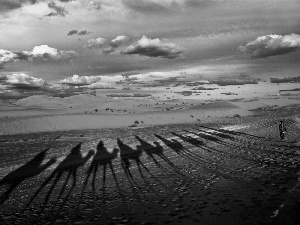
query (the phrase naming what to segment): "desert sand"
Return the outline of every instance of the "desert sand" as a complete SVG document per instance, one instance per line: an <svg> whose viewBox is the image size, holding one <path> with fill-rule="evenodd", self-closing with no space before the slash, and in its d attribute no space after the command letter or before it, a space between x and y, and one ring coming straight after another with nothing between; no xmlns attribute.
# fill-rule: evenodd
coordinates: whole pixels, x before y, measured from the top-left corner
<svg viewBox="0 0 300 225"><path fill-rule="evenodd" d="M299 204L300 118L299 91L279 91L298 87L298 84L275 84L260 81L256 84L220 86L213 84L196 84L197 90L193 90L195 81L186 81L174 88L174 81L153 87L142 87L131 85L130 90L124 90L122 85L115 89L96 89L95 93L83 93L64 98L44 96L32 96L1 106L0 175L0 223L5 224L299 224ZM285 119L288 131L284 140L279 139L278 124L281 119Z"/></svg>
<svg viewBox="0 0 300 225"><path fill-rule="evenodd" d="M186 76L175 74L159 75L135 75L125 78L121 76L103 77L97 86L88 85L86 89L82 87L63 89L59 91L71 92L71 96L63 97L56 97L44 95L34 95L10 102L1 103L0 125L1 125L0 135L24 133L83 129L94 129L124 127L133 126L135 121L143 121L144 126L150 126L162 124L189 123L205 120L210 117L231 117L235 115L246 116L254 115L253 110L262 107L276 107L299 104L300 92L298 83L271 83L269 79L262 80L256 77L241 77L237 75L224 79L219 77L201 76L197 74L190 74Z"/></svg>

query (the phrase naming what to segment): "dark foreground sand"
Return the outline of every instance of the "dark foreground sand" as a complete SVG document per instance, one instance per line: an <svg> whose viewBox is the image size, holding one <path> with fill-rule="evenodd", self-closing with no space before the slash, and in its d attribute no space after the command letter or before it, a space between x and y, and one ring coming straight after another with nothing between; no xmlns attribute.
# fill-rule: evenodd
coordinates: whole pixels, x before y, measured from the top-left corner
<svg viewBox="0 0 300 225"><path fill-rule="evenodd" d="M65 131L1 136L0 149L0 202L0 224L299 224L300 206L299 168L300 152L299 108L290 107L289 109L264 110L251 117L211 118L207 121L190 124L167 125L133 128L114 128L95 130ZM287 139L281 141L278 136L278 120L286 117L288 130ZM103 140L104 145L98 143Z"/></svg>

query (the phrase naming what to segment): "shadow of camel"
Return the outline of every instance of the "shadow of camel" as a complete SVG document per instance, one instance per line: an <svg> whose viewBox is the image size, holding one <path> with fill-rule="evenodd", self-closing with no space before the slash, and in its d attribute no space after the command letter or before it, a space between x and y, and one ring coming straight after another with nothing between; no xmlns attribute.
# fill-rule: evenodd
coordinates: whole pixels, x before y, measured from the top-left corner
<svg viewBox="0 0 300 225"><path fill-rule="evenodd" d="M120 154L121 162L122 167L125 172L125 174L129 180L130 177L133 181L134 180L129 168L130 168L131 164L130 165L130 160L134 160L136 163L140 172L141 172L141 168L140 167L141 163L140 158L143 152L141 149L137 150L134 150L129 146L125 144L118 138L117 141L118 146L120 150Z"/></svg>
<svg viewBox="0 0 300 225"><path fill-rule="evenodd" d="M175 139L173 139L169 140L157 134L154 134L154 136L158 138L167 146L171 149L174 150L177 154L186 159L197 163L201 162L205 162L205 160L196 154L192 152L181 144L180 142Z"/></svg>
<svg viewBox="0 0 300 225"><path fill-rule="evenodd" d="M212 134L221 138L227 139L232 141L236 141L236 138L233 137L224 133L217 129L209 127L197 125L197 127L203 128L209 131L208 133L206 130L207 133Z"/></svg>
<svg viewBox="0 0 300 225"><path fill-rule="evenodd" d="M89 179L92 174L93 177L92 182L93 204L93 209L92 209L88 218L92 218L99 210L99 206L100 205L96 204L97 196L95 195L96 189L96 185L95 185L97 177L97 173L100 165L100 168L101 166L103 171L102 184L103 209L103 213L104 215L106 211L105 200L104 195L105 197L105 191L106 175L107 165L109 166L115 182L119 192L124 203L124 196L122 195L120 186L116 176L112 162L118 155L119 149L115 148L110 153L104 145L103 141L100 141L97 146L97 150L94 156L90 166L87 172L87 175L81 192L80 199L78 203L76 208L76 212L73 219L73 223L75 221L80 211L80 206L83 200L84 192L88 183Z"/></svg>
<svg viewBox="0 0 300 225"><path fill-rule="evenodd" d="M187 135L185 135L185 136L174 132L170 132L174 135L178 137L182 140L191 144L197 147L202 147L206 144L203 141L193 138Z"/></svg>
<svg viewBox="0 0 300 225"><path fill-rule="evenodd" d="M138 187L138 184L133 177L130 170L131 163L130 165L130 160L134 160L136 162L138 169L139 172L143 182L153 193L158 195L156 191L152 188L152 186L146 178L142 171L141 166L145 169L148 174L161 185L164 187L165 185L153 175L149 169L144 165L140 159L141 156L144 150L140 149L135 150L130 147L131 146L124 144L118 137L117 141L120 151L121 162L127 178L131 186L131 181L135 183Z"/></svg>
<svg viewBox="0 0 300 225"><path fill-rule="evenodd" d="M179 170L177 166L170 161L164 154L163 152L164 150L162 146L161 146L159 142L153 142L154 145L151 144L142 139L138 136L136 134L135 138L139 141L141 145L138 145L137 148L138 150L142 150L143 151L151 158L158 168L159 168L163 171L169 174L170 172L158 162L154 155L156 155L174 169L175 172L182 176L184 176Z"/></svg>
<svg viewBox="0 0 300 225"><path fill-rule="evenodd" d="M93 174L92 185L93 192L95 192L95 185L97 174L97 173L99 166L103 166L103 188L105 188L106 176L106 172L107 166L108 164L112 173L117 186L119 186L118 183L115 172L113 167L112 160L116 158L118 154L119 150L120 149L114 148L112 153L108 152L104 145L103 141L100 141L97 146L97 151L92 161L88 171L87 177L84 183L83 192L85 188L90 176Z"/></svg>
<svg viewBox="0 0 300 225"><path fill-rule="evenodd" d="M6 200L8 199L10 195L16 187L20 185L23 181L27 179L35 176L47 169L49 167L56 162L55 158L50 159L46 164L42 165L43 160L45 159L46 154L49 149L45 149L47 150L44 150L38 154L28 162L10 173L5 176L0 182L0 186L5 185L9 185L9 188L1 195L0 200L0 204L1 204Z"/></svg>
<svg viewBox="0 0 300 225"><path fill-rule="evenodd" d="M80 151L82 143L80 143L73 148L72 148L70 153L66 157L57 167L51 174L42 184L41 186L36 192L31 199L27 205L28 207L34 199L45 186L55 177L55 179L51 187L46 196L44 203L47 203L54 188L61 177L64 173L68 173L67 177L65 181L58 197L58 199L60 198L64 191L66 185L71 175L73 176L73 184L67 196L71 193L72 189L75 187L77 180L77 169L85 164L91 157L94 153L94 151L89 151L87 155L83 157Z"/></svg>

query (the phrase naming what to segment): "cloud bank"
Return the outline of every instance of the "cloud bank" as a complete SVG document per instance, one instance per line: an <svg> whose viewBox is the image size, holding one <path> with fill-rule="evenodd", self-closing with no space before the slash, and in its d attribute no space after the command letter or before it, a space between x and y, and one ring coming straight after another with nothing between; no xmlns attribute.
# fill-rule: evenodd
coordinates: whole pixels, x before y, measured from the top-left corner
<svg viewBox="0 0 300 225"><path fill-rule="evenodd" d="M0 76L0 84L7 85L9 86L9 89L38 89L46 86L47 84L44 80L40 78L36 78L23 73L15 73L13 74Z"/></svg>
<svg viewBox="0 0 300 225"><path fill-rule="evenodd" d="M73 75L72 77L68 77L64 79L59 81L60 84L63 84L71 86L80 86L89 85L93 83L95 83L100 80L101 80L101 77L99 76L85 76Z"/></svg>
<svg viewBox="0 0 300 225"><path fill-rule="evenodd" d="M238 49L243 53L253 58L263 58L271 56L286 54L292 52L297 51L300 47L300 35L292 33L293 34L285 35L270 35L262 36L257 38L253 41L248 43L244 46L240 46Z"/></svg>
<svg viewBox="0 0 300 225"><path fill-rule="evenodd" d="M36 46L30 51L12 51L1 49L0 50L0 69L3 68L5 63L11 62L15 62L19 60L31 61L38 60L61 60L68 59L76 55L76 51L66 51L60 50L50 47L47 45L39 45L41 46Z"/></svg>
<svg viewBox="0 0 300 225"><path fill-rule="evenodd" d="M144 36L143 37L130 46L126 49L122 51L121 50L121 54L135 54L142 55L150 57L158 57L170 59L174 59L175 58L180 57L183 52L183 50L173 43L172 42L162 41L158 38L154 39L146 38L148 37Z"/></svg>

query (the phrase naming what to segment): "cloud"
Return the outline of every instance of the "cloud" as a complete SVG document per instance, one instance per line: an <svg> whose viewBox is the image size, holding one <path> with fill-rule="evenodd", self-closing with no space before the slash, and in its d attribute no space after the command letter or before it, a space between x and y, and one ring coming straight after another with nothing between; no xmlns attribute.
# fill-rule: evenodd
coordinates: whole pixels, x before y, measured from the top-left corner
<svg viewBox="0 0 300 225"><path fill-rule="evenodd" d="M49 4L48 2L48 7L54 11L55 12L52 12L44 16L50 17L55 16L60 16L65 17L68 13L64 7L60 6L59 6L54 2L50 2Z"/></svg>
<svg viewBox="0 0 300 225"><path fill-rule="evenodd" d="M110 41L109 45L114 48L117 48L118 47L127 41L128 41L128 37L123 35L119 36L118 36L114 39Z"/></svg>
<svg viewBox="0 0 300 225"><path fill-rule="evenodd" d="M83 76L73 75L72 77L68 77L64 79L59 81L60 84L63 84L71 86L77 86L90 85L90 84L98 82L102 78L99 76Z"/></svg>
<svg viewBox="0 0 300 225"><path fill-rule="evenodd" d="M191 8L202 7L200 8L211 6L214 4L216 4L224 2L230 2L233 0L122 0L122 2L124 6L132 11L142 13L144 14L155 13L177 12L181 10L183 11L183 13L186 8Z"/></svg>
<svg viewBox="0 0 300 225"><path fill-rule="evenodd" d="M22 5L30 3L30 4L34 4L38 1L36 0L1 0L0 3L0 13L7 12L17 9L21 8L22 6Z"/></svg>
<svg viewBox="0 0 300 225"><path fill-rule="evenodd" d="M9 86L9 89L20 89L24 90L39 89L46 86L47 84L44 80L40 78L36 78L28 75L24 73L13 73L15 74L4 75L0 77L0 84L7 85Z"/></svg>
<svg viewBox="0 0 300 225"><path fill-rule="evenodd" d="M239 46L238 50L247 55L248 55L253 58L263 58L271 56L286 54L292 52L297 51L300 47L300 35L292 33L293 34L285 35L270 35L262 36L257 38L253 41L248 43L244 46Z"/></svg>
<svg viewBox="0 0 300 225"><path fill-rule="evenodd" d="M137 54L146 56L151 57L159 57L163 58L172 59L179 57L183 52L183 50L173 43L172 42L162 41L158 38L154 39L146 38L148 37L144 36L126 49L122 51L121 50L121 54Z"/></svg>
<svg viewBox="0 0 300 225"><path fill-rule="evenodd" d="M7 50L1 49L0 50L0 69L2 69L3 68L5 63L14 61L16 59L14 59L16 56L17 55L12 52Z"/></svg>
<svg viewBox="0 0 300 225"><path fill-rule="evenodd" d="M110 46L102 49L102 53L106 55L111 53L114 52L115 52L115 48L114 48Z"/></svg>
<svg viewBox="0 0 300 225"><path fill-rule="evenodd" d="M64 51L60 50L50 47L47 45L42 45L38 46L35 46L31 52L29 52L31 58L35 58L50 59L58 60L61 59L67 59L71 57L76 55L76 52L74 51Z"/></svg>
<svg viewBox="0 0 300 225"><path fill-rule="evenodd" d="M72 30L68 32L67 36L70 36L78 34L78 30Z"/></svg>
<svg viewBox="0 0 300 225"><path fill-rule="evenodd" d="M85 3L84 7L89 10L101 10L103 6L103 3L101 2L94 1L90 1L86 3Z"/></svg>
<svg viewBox="0 0 300 225"><path fill-rule="evenodd" d="M121 35L110 41L104 38L98 37L100 38L93 39L89 39L86 44L85 47L92 49L101 49L103 54L105 54L106 55L116 51L116 47L117 48L129 40L129 39L127 36Z"/></svg>
<svg viewBox="0 0 300 225"><path fill-rule="evenodd" d="M50 47L47 45L39 45L41 46L36 46L30 51L12 51L1 49L0 50L0 69L3 68L6 63L11 62L15 62L19 60L31 61L38 60L61 60L68 59L76 55L76 51L66 51L60 50Z"/></svg>
<svg viewBox="0 0 300 225"><path fill-rule="evenodd" d="M90 39L88 40L86 45L84 46L91 49L94 48L100 48L107 44L108 40L107 42L107 39L99 37L99 38L94 39Z"/></svg>
<svg viewBox="0 0 300 225"><path fill-rule="evenodd" d="M143 13L160 12L165 12L175 8L183 7L186 1L184 0L124 0L122 1L124 5L125 6L134 11Z"/></svg>
<svg viewBox="0 0 300 225"><path fill-rule="evenodd" d="M67 36L78 35L80 35L81 36L90 34L91 32L86 31L88 30L77 31L79 30L72 30L68 32Z"/></svg>

